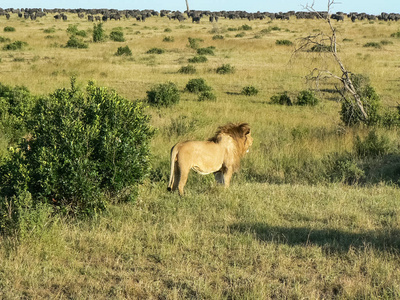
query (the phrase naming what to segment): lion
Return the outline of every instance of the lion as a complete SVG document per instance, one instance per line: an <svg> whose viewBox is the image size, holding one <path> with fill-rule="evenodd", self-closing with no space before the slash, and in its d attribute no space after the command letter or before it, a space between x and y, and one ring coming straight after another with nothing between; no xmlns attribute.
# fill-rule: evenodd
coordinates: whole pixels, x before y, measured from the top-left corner
<svg viewBox="0 0 400 300"><path fill-rule="evenodd" d="M190 168L203 175L213 173L217 182L222 184L226 187L229 187L231 178L234 172L238 170L240 166L240 160L249 150L253 142L251 135L249 123L238 123L236 124L230 123L218 128L214 136L206 141L188 141L178 143L171 148L171 172L168 187L168 191L173 191L177 189L181 197L184 193L184 187L187 181Z"/></svg>

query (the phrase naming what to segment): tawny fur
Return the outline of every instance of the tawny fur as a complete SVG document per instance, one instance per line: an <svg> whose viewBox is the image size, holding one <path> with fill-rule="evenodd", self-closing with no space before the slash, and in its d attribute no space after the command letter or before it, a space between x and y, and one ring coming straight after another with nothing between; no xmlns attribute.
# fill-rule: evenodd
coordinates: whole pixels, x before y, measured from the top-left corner
<svg viewBox="0 0 400 300"><path fill-rule="evenodd" d="M240 167L240 160L246 153L253 142L250 131L250 126L246 123L242 123L236 124L230 123L219 128L213 137L206 141L188 141L179 143L172 147L171 152L171 172L168 190L171 191L178 189L180 196L184 193L184 187L186 183L190 169L204 175L214 173L216 181L228 187L232 176Z"/></svg>

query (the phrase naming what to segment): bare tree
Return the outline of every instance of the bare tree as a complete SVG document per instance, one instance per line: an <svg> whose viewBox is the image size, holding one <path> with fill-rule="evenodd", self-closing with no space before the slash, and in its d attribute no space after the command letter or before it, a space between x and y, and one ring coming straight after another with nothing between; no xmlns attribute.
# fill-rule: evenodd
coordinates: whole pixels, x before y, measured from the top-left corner
<svg viewBox="0 0 400 300"><path fill-rule="evenodd" d="M344 90L348 92L353 100L350 102L354 110L358 110L362 118L362 121L367 122L368 116L364 108L360 95L354 86L350 76L352 74L345 67L337 51L337 41L336 30L333 26L330 11L335 2L334 0L328 0L327 14L316 11L313 7L314 3L310 6L304 6L308 11L314 13L318 18L326 20L330 30L329 36L322 32L302 38L299 45L296 49L294 54L310 49L310 48L316 51L328 51L333 57L336 62L339 66L341 71L341 75L334 74L332 71L315 68L308 77L308 78L316 81L317 85L320 80L326 78L333 78L338 80L342 83ZM343 98L345 98L344 93L338 90Z"/></svg>
<svg viewBox="0 0 400 300"><path fill-rule="evenodd" d="M188 0L184 0L186 1L187 13L188 17L189 16L190 10L189 9Z"/></svg>

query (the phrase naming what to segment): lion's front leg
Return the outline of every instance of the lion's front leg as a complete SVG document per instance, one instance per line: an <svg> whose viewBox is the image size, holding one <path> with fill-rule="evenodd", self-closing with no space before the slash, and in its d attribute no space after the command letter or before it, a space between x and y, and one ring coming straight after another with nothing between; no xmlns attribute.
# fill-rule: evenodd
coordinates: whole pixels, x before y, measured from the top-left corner
<svg viewBox="0 0 400 300"><path fill-rule="evenodd" d="M233 172L231 168L227 168L224 173L224 183L225 187L229 187L230 183L233 173Z"/></svg>
<svg viewBox="0 0 400 300"><path fill-rule="evenodd" d="M218 172L214 172L214 176L216 181L220 184L224 184L224 175L222 171L216 171Z"/></svg>

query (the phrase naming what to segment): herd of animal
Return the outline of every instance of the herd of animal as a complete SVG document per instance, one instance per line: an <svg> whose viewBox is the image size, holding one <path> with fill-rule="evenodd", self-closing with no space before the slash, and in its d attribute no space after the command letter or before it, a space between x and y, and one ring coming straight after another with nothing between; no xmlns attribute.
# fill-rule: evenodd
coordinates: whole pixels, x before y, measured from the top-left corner
<svg viewBox="0 0 400 300"><path fill-rule="evenodd" d="M244 11L219 11L197 10L191 10L188 12L165 10L158 11L154 10L127 10L105 9L52 9L30 8L20 9L8 8L6 9L0 8L0 16L4 16L9 20L12 14L17 14L19 18L35 20L48 15L52 15L55 20L62 20L66 21L68 19L67 14L77 14L81 19L85 18L89 21L121 20L121 18L133 18L139 21L144 21L148 18L154 16L168 17L171 20L178 20L179 22L190 19L194 22L198 23L203 19L213 22L218 22L219 18L236 19L248 19L249 21L257 19L264 19L268 18L272 20L276 19L285 20L289 20L291 16L300 19L311 19L325 17L328 12L294 11L274 13L268 12L258 12L252 13ZM331 15L331 18L339 21L343 21L347 18L354 22L357 20L372 20L395 21L400 20L400 13L389 13L383 12L379 15L375 15L364 13L353 12L349 13L338 12Z"/></svg>

